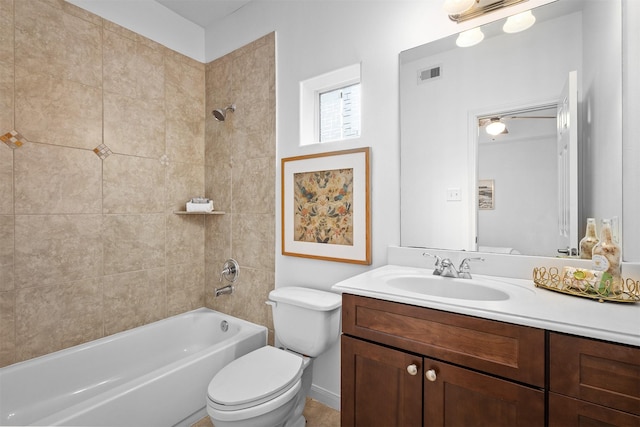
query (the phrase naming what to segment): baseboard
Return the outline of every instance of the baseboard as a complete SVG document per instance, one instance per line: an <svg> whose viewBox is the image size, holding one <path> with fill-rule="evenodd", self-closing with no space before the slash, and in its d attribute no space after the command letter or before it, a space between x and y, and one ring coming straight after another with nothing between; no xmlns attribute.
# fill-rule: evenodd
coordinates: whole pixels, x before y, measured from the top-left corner
<svg viewBox="0 0 640 427"><path fill-rule="evenodd" d="M321 403L334 409L340 411L340 395L338 395L313 384L309 392L309 397L320 402Z"/></svg>

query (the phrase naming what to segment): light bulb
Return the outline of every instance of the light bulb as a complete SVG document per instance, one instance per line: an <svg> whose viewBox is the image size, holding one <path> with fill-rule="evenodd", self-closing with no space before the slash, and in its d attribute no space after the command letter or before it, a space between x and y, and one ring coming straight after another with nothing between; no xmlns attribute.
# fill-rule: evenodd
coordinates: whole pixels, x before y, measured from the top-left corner
<svg viewBox="0 0 640 427"><path fill-rule="evenodd" d="M456 15L461 13L471 8L475 2L475 0L446 0L443 6L443 8L447 14L452 15Z"/></svg>
<svg viewBox="0 0 640 427"><path fill-rule="evenodd" d="M507 33L516 33L525 30L529 28L535 23L536 19L530 10L508 17L503 27L503 31Z"/></svg>
<svg viewBox="0 0 640 427"><path fill-rule="evenodd" d="M484 35L481 30L479 26L475 28L462 32L459 34L456 40L456 45L460 47L469 47L475 45L479 43L484 39Z"/></svg>
<svg viewBox="0 0 640 427"><path fill-rule="evenodd" d="M506 127L506 125L502 122L501 121L492 119L491 123L487 125L485 129L488 134L495 136L505 131Z"/></svg>

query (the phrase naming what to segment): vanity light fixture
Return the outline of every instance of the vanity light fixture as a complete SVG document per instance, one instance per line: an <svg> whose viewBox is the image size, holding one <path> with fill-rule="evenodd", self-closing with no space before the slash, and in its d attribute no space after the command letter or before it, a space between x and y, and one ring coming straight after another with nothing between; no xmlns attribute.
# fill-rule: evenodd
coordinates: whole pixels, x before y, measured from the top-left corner
<svg viewBox="0 0 640 427"><path fill-rule="evenodd" d="M484 34L479 27L477 27L463 32L459 34L456 40L456 45L460 47L469 47L477 44L481 42L484 38Z"/></svg>
<svg viewBox="0 0 640 427"><path fill-rule="evenodd" d="M444 5L443 3L443 8L448 15L455 15L460 14L466 11L472 7L476 2L476 0L445 0Z"/></svg>
<svg viewBox="0 0 640 427"><path fill-rule="evenodd" d="M529 10L524 12L508 17L503 27L503 31L507 33L516 33L525 30L529 28L535 23L536 19L531 10Z"/></svg>
<svg viewBox="0 0 640 427"><path fill-rule="evenodd" d="M524 2L529 0L445 0L443 8L449 16L450 19L458 23L481 16L488 13L510 6Z"/></svg>
<svg viewBox="0 0 640 427"><path fill-rule="evenodd" d="M490 123L486 125L485 129L488 134L494 136L498 135L502 133L506 133L509 131L507 131L505 123L501 121L499 117L494 117L490 119Z"/></svg>

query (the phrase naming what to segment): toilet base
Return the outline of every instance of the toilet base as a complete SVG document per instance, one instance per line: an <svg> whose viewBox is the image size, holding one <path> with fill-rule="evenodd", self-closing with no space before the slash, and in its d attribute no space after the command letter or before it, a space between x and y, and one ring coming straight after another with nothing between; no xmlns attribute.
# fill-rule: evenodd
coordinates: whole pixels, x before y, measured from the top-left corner
<svg viewBox="0 0 640 427"><path fill-rule="evenodd" d="M304 418L303 413L306 403L307 397L312 386L313 358L302 356L304 360L304 368L301 379L301 390L296 398L296 402L291 414L290 419L286 421L284 427L305 427L306 423L306 419Z"/></svg>
<svg viewBox="0 0 640 427"><path fill-rule="evenodd" d="M301 415L295 419L288 420L284 425L284 427L305 427L306 423L306 420L304 416Z"/></svg>

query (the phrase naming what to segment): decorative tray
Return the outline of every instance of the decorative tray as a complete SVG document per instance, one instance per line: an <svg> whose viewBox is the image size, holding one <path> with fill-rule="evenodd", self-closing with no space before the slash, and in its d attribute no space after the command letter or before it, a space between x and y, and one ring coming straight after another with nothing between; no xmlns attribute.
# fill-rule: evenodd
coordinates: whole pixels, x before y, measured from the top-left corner
<svg viewBox="0 0 640 427"><path fill-rule="evenodd" d="M548 268L542 267L536 267L533 271L533 279L536 287L542 288L571 295L579 296L596 300L600 302L608 301L634 303L640 301L640 282L629 278L622 280L621 289L613 293L611 287L611 283L607 281L596 286L592 286L588 284L583 280L577 279L569 275L563 275L561 271L555 267Z"/></svg>

